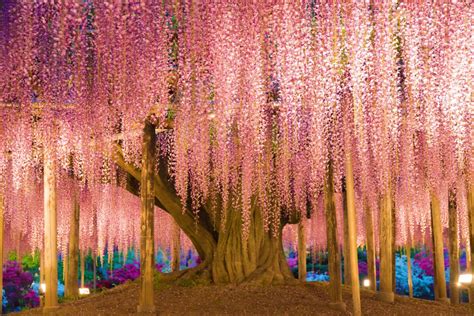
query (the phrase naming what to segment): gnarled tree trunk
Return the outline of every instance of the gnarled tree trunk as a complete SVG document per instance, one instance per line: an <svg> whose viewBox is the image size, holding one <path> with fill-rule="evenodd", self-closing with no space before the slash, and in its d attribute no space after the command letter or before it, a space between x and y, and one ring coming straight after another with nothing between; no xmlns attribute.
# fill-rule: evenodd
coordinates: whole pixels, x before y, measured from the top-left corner
<svg viewBox="0 0 474 316"><path fill-rule="evenodd" d="M197 267L172 273L169 278L202 278L218 284L232 283L237 284L243 283L262 284L280 284L292 282L297 282L287 264L282 245L281 234L282 224L278 232L265 231L261 208L252 200L251 213L251 221L247 240L243 236L240 212L228 209L225 226L221 228L219 221L220 211L211 211L211 205L202 205L197 218L188 210L183 211L183 207L167 172L166 162L160 162L160 168L154 179L155 204L170 214L179 226L192 242L202 261ZM138 185L141 171L125 161L119 149L115 160L117 164L127 175L127 190L138 196Z"/></svg>

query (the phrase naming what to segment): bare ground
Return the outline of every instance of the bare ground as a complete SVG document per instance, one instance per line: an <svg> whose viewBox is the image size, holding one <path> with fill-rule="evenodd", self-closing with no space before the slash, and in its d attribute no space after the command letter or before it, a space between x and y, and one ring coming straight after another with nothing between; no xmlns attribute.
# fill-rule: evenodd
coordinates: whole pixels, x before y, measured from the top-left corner
<svg viewBox="0 0 474 316"><path fill-rule="evenodd" d="M321 283L309 283L297 285L259 287L239 286L189 285L184 286L161 283L155 291L155 305L157 309L157 314L164 315L350 315L349 312L343 313L332 310L328 307L329 297L327 284ZM134 282L81 299L61 304L57 315L135 315L138 299L138 284ZM394 304L384 303L376 300L373 292L363 290L361 294L363 315L406 315L410 316L425 315L470 315L468 305L464 304L453 307L448 304L424 300L401 297L397 297ZM344 288L344 299L348 311L352 310L351 294L349 288ZM36 315L41 314L41 309L33 309L19 313L19 315Z"/></svg>

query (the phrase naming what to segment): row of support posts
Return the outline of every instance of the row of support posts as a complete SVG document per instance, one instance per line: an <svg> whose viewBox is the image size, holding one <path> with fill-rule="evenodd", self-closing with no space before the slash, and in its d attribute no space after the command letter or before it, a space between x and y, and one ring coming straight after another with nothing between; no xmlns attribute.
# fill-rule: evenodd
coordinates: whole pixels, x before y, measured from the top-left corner
<svg viewBox="0 0 474 316"><path fill-rule="evenodd" d="M147 121L144 128L142 169L141 180L141 220L140 255L141 268L139 304L137 309L139 313L154 313L155 309L153 297L154 254L154 209L155 205L154 188L154 179L156 134L154 125ZM57 285L58 281L57 266L57 215L56 192L55 164L51 152L45 151L44 160L44 251L41 255L40 272L41 283L45 282L46 288L43 309L43 314L54 314L58 308ZM71 280L76 280L78 272L79 236L79 218L80 210L77 193L74 192L74 208L71 219L70 242L68 253L64 258L65 266L65 296L74 297L78 296L78 283ZM3 262L3 216L4 200L0 194L0 262ZM80 254L81 274L81 287L84 287L85 251ZM179 270L179 242L174 247L174 264ZM3 287L1 276L0 278L0 292ZM96 265L94 261L94 275L96 272Z"/></svg>
<svg viewBox="0 0 474 316"><path fill-rule="evenodd" d="M451 277L450 288L450 299L447 298L444 259L443 234L441 220L439 199L436 194L431 193L431 214L433 249L433 258L435 273L435 300L459 304L460 296L456 281L460 275L459 254L459 233L456 203L456 197L453 191L449 193L449 241L450 273ZM344 203L344 266L344 282L352 288L354 315L361 315L356 233L355 203L351 156L347 154L345 164L346 171ZM394 240L395 228L394 204L392 200L391 184L389 183L386 191L382 196L380 202L380 289L377 295L378 299L385 302L394 302L395 297L394 293L395 289ZM331 306L336 309L345 310L345 305L342 298L340 255L337 239L337 227L334 197L333 170L330 162L324 189L324 201L326 216L327 233L328 267L330 278L330 288ZM364 200L364 216L365 220L369 289L376 291L376 260L375 237L372 213L368 201ZM304 231L304 218L298 225L298 250L299 280L306 280L306 249ZM474 194L471 184L467 189L470 241L468 258L474 257ZM409 234L405 249L407 261L409 297L413 297L413 286L411 256L411 250L413 246L413 237ZM469 259L468 271L474 271L474 263Z"/></svg>

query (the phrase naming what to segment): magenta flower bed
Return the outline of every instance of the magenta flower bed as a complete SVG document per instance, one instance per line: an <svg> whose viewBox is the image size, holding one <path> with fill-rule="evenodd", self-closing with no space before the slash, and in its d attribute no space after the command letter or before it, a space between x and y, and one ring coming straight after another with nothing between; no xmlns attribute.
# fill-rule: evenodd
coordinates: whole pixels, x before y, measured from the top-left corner
<svg viewBox="0 0 474 316"><path fill-rule="evenodd" d="M6 312L22 310L20 309L26 307L30 308L39 306L40 301L38 296L35 291L30 287L33 282L33 276L28 272L24 272L18 262L14 261L7 261L3 270L3 278L5 294L7 301L5 308Z"/></svg>

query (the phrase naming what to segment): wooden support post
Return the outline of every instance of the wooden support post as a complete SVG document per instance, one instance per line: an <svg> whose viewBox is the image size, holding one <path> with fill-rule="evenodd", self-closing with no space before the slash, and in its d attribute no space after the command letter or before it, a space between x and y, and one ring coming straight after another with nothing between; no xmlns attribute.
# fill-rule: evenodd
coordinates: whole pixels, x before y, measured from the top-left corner
<svg viewBox="0 0 474 316"><path fill-rule="evenodd" d="M343 196L343 207L344 229L344 236L343 255L343 259L344 265L343 269L344 275L344 285L351 285L351 267L349 239L348 217L347 200L347 194L346 190L347 183L345 183L342 190Z"/></svg>
<svg viewBox="0 0 474 316"><path fill-rule="evenodd" d="M409 297L413 297L413 281L412 274L411 255L411 248L408 242L405 247L406 256L407 262L408 286L409 292Z"/></svg>
<svg viewBox="0 0 474 316"><path fill-rule="evenodd" d="M94 252L93 257L93 288L95 291L96 287L97 273L97 256Z"/></svg>
<svg viewBox="0 0 474 316"><path fill-rule="evenodd" d="M392 203L392 211L391 209L392 217L392 291L395 292L396 286L396 249L397 251L396 242L396 227L395 204L393 200Z"/></svg>
<svg viewBox="0 0 474 316"><path fill-rule="evenodd" d="M468 214L469 228L469 243L470 248L465 250L470 253L470 265L467 269L472 273L474 273L474 216L474 185L467 183L466 186ZM469 302L472 304L474 300L472 291L469 291Z"/></svg>
<svg viewBox="0 0 474 316"><path fill-rule="evenodd" d="M369 290L370 289L374 291L376 290L376 258L375 243L375 239L373 223L373 217L369 205L367 201L365 201L365 213L366 235L367 260L368 274L368 278L370 282Z"/></svg>
<svg viewBox="0 0 474 316"><path fill-rule="evenodd" d="M68 261L67 254L63 254L62 256L63 272L63 278L65 293L68 283Z"/></svg>
<svg viewBox="0 0 474 316"><path fill-rule="evenodd" d="M110 276L114 275L113 274L113 266L114 256L114 252L113 245L111 251L109 248L108 255L108 263L110 272Z"/></svg>
<svg viewBox="0 0 474 316"><path fill-rule="evenodd" d="M349 260L345 259L345 263L350 260L350 272L352 292L353 302L353 315L357 316L361 316L360 287L359 281L358 264L357 241L356 217L354 183L352 161L350 152L346 151L345 160L346 182L346 202L348 229L348 238Z"/></svg>
<svg viewBox="0 0 474 316"><path fill-rule="evenodd" d="M58 306L57 287L58 283L57 260L57 215L56 192L55 164L53 158L50 153L45 152L44 157L44 264L43 266L46 288L43 312L44 314L53 313L57 310Z"/></svg>
<svg viewBox="0 0 474 316"><path fill-rule="evenodd" d="M172 258L171 267L173 272L181 270L180 269L180 251L181 247L180 238L180 228L178 224L173 220L173 232L172 253Z"/></svg>
<svg viewBox="0 0 474 316"><path fill-rule="evenodd" d="M74 298L78 297L79 293L78 286L78 271L79 257L78 259L79 251L79 228L80 210L80 206L78 202L77 193L75 191L74 195L73 208L70 221L69 241L68 258L68 282L65 288L65 296L67 297Z"/></svg>
<svg viewBox="0 0 474 316"><path fill-rule="evenodd" d="M468 209L469 225L470 248L466 251L470 251L471 264L470 269L471 272L474 272L474 185L470 184L467 184L467 205Z"/></svg>
<svg viewBox="0 0 474 316"><path fill-rule="evenodd" d="M0 293L3 293L3 262L4 258L3 254L4 248L4 219L5 199L3 193L4 192L0 192Z"/></svg>
<svg viewBox="0 0 474 316"><path fill-rule="evenodd" d="M40 264L39 268L40 272L40 285L45 283L44 268L44 251L43 251L41 252L40 253Z"/></svg>
<svg viewBox="0 0 474 316"><path fill-rule="evenodd" d="M450 300L451 304L459 304L460 300L459 289L457 285L459 274L459 252L458 229L458 222L456 202L456 197L454 192L450 190L449 199L449 253L450 275Z"/></svg>
<svg viewBox="0 0 474 316"><path fill-rule="evenodd" d="M140 258L140 287L139 304L137 310L140 313L155 313L153 289L154 261L154 209L155 205L154 186L154 176L156 149L156 134L154 125L146 119L144 130L143 141L141 180L141 188L140 192L141 202Z"/></svg>
<svg viewBox="0 0 474 316"><path fill-rule="evenodd" d="M440 212L440 203L438 198L433 192L431 195L431 213L432 227L433 249L433 261L435 277L434 279L435 283L435 300L448 302L447 295L446 286L445 271L444 258L443 239L443 235Z"/></svg>
<svg viewBox="0 0 474 316"><path fill-rule="evenodd" d="M394 294L392 276L393 278L392 269L392 255L393 257L392 241L393 236L392 219L391 184L390 183L386 191L382 198L380 217L381 215L380 231L380 290L377 294L378 299L385 302L394 302Z"/></svg>
<svg viewBox="0 0 474 316"><path fill-rule="evenodd" d="M86 250L82 250L81 253L80 258L80 262L81 280L80 286L82 289L85 285L85 264Z"/></svg>
<svg viewBox="0 0 474 316"><path fill-rule="evenodd" d="M300 281L306 281L307 272L307 268L306 259L307 259L306 252L306 241L305 230L306 218L302 215L298 224L298 277Z"/></svg>
<svg viewBox="0 0 474 316"><path fill-rule="evenodd" d="M472 257L471 259L470 245L466 245L465 247L466 257L466 272L470 272L471 270L471 263Z"/></svg>
<svg viewBox="0 0 474 316"><path fill-rule="evenodd" d="M337 238L337 224L334 192L333 171L332 162L329 162L326 180L325 179L324 196L324 200L326 215L327 244L328 254L328 267L330 279L330 296L331 302L328 304L335 309L345 311L346 307L342 299L341 269L340 256Z"/></svg>

